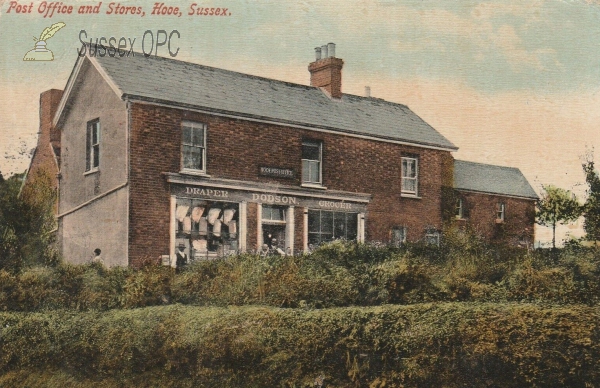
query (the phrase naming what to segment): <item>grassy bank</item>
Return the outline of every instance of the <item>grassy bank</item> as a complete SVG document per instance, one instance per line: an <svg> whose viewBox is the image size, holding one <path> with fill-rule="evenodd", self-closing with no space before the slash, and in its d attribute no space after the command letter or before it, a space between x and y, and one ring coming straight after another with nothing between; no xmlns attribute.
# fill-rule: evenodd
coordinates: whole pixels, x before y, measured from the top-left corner
<svg viewBox="0 0 600 388"><path fill-rule="evenodd" d="M285 309L255 306L220 308L175 305L103 312L56 311L41 313L0 313L0 370L0 386L57 387L201 386L212 387L311 387L315 378L323 374L326 387L422 387L426 386L465 387L519 387L530 386L553 387L586 387L600 384L600 371L597 367L600 351L599 308L578 305L564 306L517 303L427 303L407 306L390 305L325 309Z"/></svg>

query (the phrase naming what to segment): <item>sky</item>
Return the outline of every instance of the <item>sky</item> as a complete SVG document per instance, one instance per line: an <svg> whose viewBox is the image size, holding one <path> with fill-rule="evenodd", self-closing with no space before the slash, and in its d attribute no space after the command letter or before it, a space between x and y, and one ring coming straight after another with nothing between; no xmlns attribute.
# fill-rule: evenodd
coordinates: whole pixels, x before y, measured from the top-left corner
<svg viewBox="0 0 600 388"><path fill-rule="evenodd" d="M336 42L336 56L344 60L342 92L363 95L365 86L370 86L372 96L406 105L460 148L453 156L458 159L518 167L539 194L543 185L550 184L574 191L580 198L585 196L584 178L581 167L582 157L595 149L595 159L598 164L600 149L600 0L550 0L452 1L407 0L203 1L170 1L164 5L181 8L181 15L151 15L154 1L119 1L112 5L141 7L144 16L107 14L110 2L102 1L99 14L83 15L76 13L81 5L99 5L97 1L62 1L74 9L72 14L55 14L48 18L38 11L52 2L28 1L0 1L0 171L5 176L25 170L37 139L39 93L51 88L63 89L77 57L81 30L85 31L89 40L104 37L135 39L134 49L139 52L145 31L178 31L180 36L171 43L179 48L176 59L303 84L309 84L308 63L314 60L314 47ZM54 54L54 60L45 62L23 62L23 55L34 46L43 29L59 21L67 25L46 42ZM193 3L198 7L228 8L226 16L187 15ZM17 5L30 6L32 13L15 13ZM168 56L167 47L160 47L157 55Z"/></svg>

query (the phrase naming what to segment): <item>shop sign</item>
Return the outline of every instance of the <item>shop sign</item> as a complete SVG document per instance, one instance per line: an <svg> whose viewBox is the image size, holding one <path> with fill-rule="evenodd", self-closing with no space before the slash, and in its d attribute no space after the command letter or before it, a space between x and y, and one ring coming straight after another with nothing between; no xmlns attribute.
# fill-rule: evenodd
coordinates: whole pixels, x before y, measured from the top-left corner
<svg viewBox="0 0 600 388"><path fill-rule="evenodd" d="M333 211L362 212L366 211L366 204L350 202L343 200L334 200L285 195L278 193L262 193L250 192L209 187L177 186L173 186L173 194L177 196L203 198L215 200L223 200L232 202L243 201L273 205L304 207L314 209L320 209Z"/></svg>
<svg viewBox="0 0 600 388"><path fill-rule="evenodd" d="M289 196L270 194L262 194L252 193L252 201L257 202L273 204L299 205L298 198Z"/></svg>
<svg viewBox="0 0 600 388"><path fill-rule="evenodd" d="M289 179L293 179L295 175L293 169L290 169L277 167L259 166L259 173L261 176L265 176L279 178Z"/></svg>

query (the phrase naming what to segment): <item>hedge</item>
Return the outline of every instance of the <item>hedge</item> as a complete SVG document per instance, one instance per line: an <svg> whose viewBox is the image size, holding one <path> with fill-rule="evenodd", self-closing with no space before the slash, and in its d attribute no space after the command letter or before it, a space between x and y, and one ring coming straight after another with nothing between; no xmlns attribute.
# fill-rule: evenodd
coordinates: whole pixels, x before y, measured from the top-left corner
<svg viewBox="0 0 600 388"><path fill-rule="evenodd" d="M77 265L61 264L55 267L32 267L15 274L0 270L0 311L43 311L55 309L94 310L102 311L118 308L132 308L173 303L209 306L248 305L268 305L276 307L307 307L321 308L351 306L372 306L390 303L403 304L456 301L499 302L522 301L546 301L554 303L596 305L600 299L600 251L593 249L567 249L559 252L495 251L465 244L451 249L413 246L407 248L377 247L362 244L337 242L322 247L310 255L264 258L253 255L242 255L195 263L177 275L170 267L148 265L140 269L124 268L105 268L98 264Z"/></svg>
<svg viewBox="0 0 600 388"><path fill-rule="evenodd" d="M405 306L393 305L323 309L286 309L262 306L229 307L225 308L175 305L100 312L53 311L42 313L0 312L0 386L123 387L133 386L266 387L310 387L318 376L324 377L324 387L422 387L426 386L463 387L586 387L600 385L600 369L596 366L600 356L599 308L579 305L568 306L525 303L426 303Z"/></svg>

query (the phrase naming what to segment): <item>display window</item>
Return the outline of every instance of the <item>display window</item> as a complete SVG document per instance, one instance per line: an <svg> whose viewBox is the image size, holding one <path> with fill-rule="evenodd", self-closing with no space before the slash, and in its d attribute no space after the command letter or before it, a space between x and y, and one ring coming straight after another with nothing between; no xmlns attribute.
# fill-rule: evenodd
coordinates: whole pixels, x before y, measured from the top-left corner
<svg viewBox="0 0 600 388"><path fill-rule="evenodd" d="M322 243L340 239L353 240L357 240L358 222L358 213L337 212L320 210L308 210L308 243L312 245L318 245Z"/></svg>
<svg viewBox="0 0 600 388"><path fill-rule="evenodd" d="M177 198L175 212L176 238L175 245L184 244L186 252L190 258L197 259L210 256L222 256L237 253L239 241L239 203L233 203L184 198Z"/></svg>

